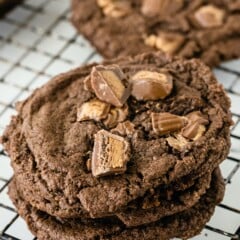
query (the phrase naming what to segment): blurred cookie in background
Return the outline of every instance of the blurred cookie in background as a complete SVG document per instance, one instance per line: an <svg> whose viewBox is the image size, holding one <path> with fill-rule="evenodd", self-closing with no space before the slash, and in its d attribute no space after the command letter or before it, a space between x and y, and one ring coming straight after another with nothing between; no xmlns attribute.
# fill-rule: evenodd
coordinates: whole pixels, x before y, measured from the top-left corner
<svg viewBox="0 0 240 240"><path fill-rule="evenodd" d="M240 0L212 0L208 1L204 0L175 0L171 1L165 0L90 0L72 0L72 22L79 32L85 35L103 56L109 58L120 56L133 55L148 51L161 50L173 55L178 55L185 58L200 58L206 64L210 66L217 66L223 61L240 56Z"/></svg>

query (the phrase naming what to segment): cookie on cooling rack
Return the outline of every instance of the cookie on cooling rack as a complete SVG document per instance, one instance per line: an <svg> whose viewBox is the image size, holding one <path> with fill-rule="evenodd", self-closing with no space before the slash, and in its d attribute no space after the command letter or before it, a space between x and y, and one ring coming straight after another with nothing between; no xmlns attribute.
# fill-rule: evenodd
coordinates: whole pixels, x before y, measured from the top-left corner
<svg viewBox="0 0 240 240"><path fill-rule="evenodd" d="M232 122L229 109L230 103L221 85L217 83L209 68L197 60L185 60L175 57L171 57L160 52L132 56L104 62L100 65L89 65L58 76L41 88L37 90L26 100L17 106L18 114L12 121L2 137L2 141L6 150L10 156L18 181L28 183L33 198L25 196L31 204L52 215L60 217L80 217L84 214L89 217L96 217L117 216L136 200L159 187L180 181L185 177L191 181L200 177L217 167L220 162L226 158L230 146L229 137L229 128ZM29 191L23 185L22 190Z"/></svg>
<svg viewBox="0 0 240 240"><path fill-rule="evenodd" d="M133 55L148 51L159 49L171 54L175 54L189 58L195 57L201 59L210 66L216 66L222 61L240 56L240 4L239 0L193 0L195 1L185 0L89 0L72 0L72 21L79 32L86 36L102 55L109 58L125 55Z"/></svg>

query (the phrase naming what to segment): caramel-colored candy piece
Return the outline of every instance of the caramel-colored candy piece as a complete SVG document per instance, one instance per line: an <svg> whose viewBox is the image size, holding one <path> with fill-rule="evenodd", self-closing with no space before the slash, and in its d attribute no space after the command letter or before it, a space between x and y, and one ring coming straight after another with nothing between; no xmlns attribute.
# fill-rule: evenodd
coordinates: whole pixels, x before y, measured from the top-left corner
<svg viewBox="0 0 240 240"><path fill-rule="evenodd" d="M88 159L86 162L86 166L88 171L91 171L91 159Z"/></svg>
<svg viewBox="0 0 240 240"><path fill-rule="evenodd" d="M174 136L171 136L166 139L169 145L175 149L179 151L183 151L189 143L186 138L185 138L180 134L174 134Z"/></svg>
<svg viewBox="0 0 240 240"><path fill-rule="evenodd" d="M93 90L92 89L91 82L91 78L92 77L88 76L84 79L83 84L84 82L83 88L84 86L84 90L92 92Z"/></svg>
<svg viewBox="0 0 240 240"><path fill-rule="evenodd" d="M152 125L154 132L159 135L163 135L177 131L183 128L187 121L186 118L172 114L165 112L163 113L151 113Z"/></svg>
<svg viewBox="0 0 240 240"><path fill-rule="evenodd" d="M120 134L122 136L132 136L135 130L135 128L134 130L135 125L129 121L125 121L125 122L120 123L115 127L117 128L112 129L111 132L115 134Z"/></svg>
<svg viewBox="0 0 240 240"><path fill-rule="evenodd" d="M170 33L162 32L157 35L152 34L145 39L145 44L151 47L153 47L163 51L166 53L172 54L176 53L183 44L185 40L184 41L184 37L180 34L176 33Z"/></svg>
<svg viewBox="0 0 240 240"><path fill-rule="evenodd" d="M223 25L225 16L225 11L215 6L211 5L207 5L200 8L195 12L194 16L197 21L202 27L206 28L210 28L219 27Z"/></svg>
<svg viewBox="0 0 240 240"><path fill-rule="evenodd" d="M107 6L112 3L112 0L97 0L97 3L99 7L103 8Z"/></svg>
<svg viewBox="0 0 240 240"><path fill-rule="evenodd" d="M184 0L143 0L141 11L145 16L150 17L162 16L171 15L174 13L175 13L182 8L184 4Z"/></svg>
<svg viewBox="0 0 240 240"><path fill-rule="evenodd" d="M91 83L93 90L98 98L101 100L111 104L117 107L122 107L123 105L126 101L130 94L130 88L129 84L125 81L124 80L126 79L125 75L119 67L115 65L111 65L113 66L101 66L93 67L91 74Z"/></svg>
<svg viewBox="0 0 240 240"><path fill-rule="evenodd" d="M79 109L77 111L77 121L94 120L98 121L106 118L110 110L110 105L97 99L96 99L91 100L91 101L83 103Z"/></svg>
<svg viewBox="0 0 240 240"><path fill-rule="evenodd" d="M155 34L152 34L148 36L145 38L145 43L147 46L154 47L155 49L156 45L156 41L157 37Z"/></svg>
<svg viewBox="0 0 240 240"><path fill-rule="evenodd" d="M183 136L189 139L194 140L194 141L198 139L203 135L206 130L205 126L202 125L197 122L193 122L191 126L186 127L182 133Z"/></svg>
<svg viewBox="0 0 240 240"><path fill-rule="evenodd" d="M97 3L100 8L102 8L104 15L115 18L120 18L125 16L129 13L131 9L131 5L129 1L127 0L97 0Z"/></svg>
<svg viewBox="0 0 240 240"><path fill-rule="evenodd" d="M171 92L173 87L173 82L172 77L168 72L162 73L150 71L143 71L145 70L137 72L131 79L132 85L132 95L138 100L154 100L163 99L167 97Z"/></svg>
<svg viewBox="0 0 240 240"><path fill-rule="evenodd" d="M130 148L129 143L122 137L111 133L104 130L100 130L95 136L93 152L92 157L91 167L93 176L98 177L109 175L121 174L126 171L126 165L129 160L129 156Z"/></svg>
<svg viewBox="0 0 240 240"><path fill-rule="evenodd" d="M107 128L112 128L116 126L119 122L122 122L127 118L128 114L128 105L127 107L126 105L121 108L112 108L107 116L107 117L104 121L105 126L109 127Z"/></svg>
<svg viewBox="0 0 240 240"><path fill-rule="evenodd" d="M115 18L120 18L125 16L130 12L131 8L131 6L129 2L127 1L111 1L113 2L103 8L103 13L107 16L109 16Z"/></svg>
<svg viewBox="0 0 240 240"><path fill-rule="evenodd" d="M186 116L188 120L188 124L182 129L182 135L187 138L195 141L196 140L200 138L204 133L206 130L205 124L206 125L210 122L198 111L194 111Z"/></svg>
<svg viewBox="0 0 240 240"><path fill-rule="evenodd" d="M172 54L176 53L179 48L180 48L184 41L184 37L182 35L174 33L161 33L157 36L156 43L156 48L170 54Z"/></svg>

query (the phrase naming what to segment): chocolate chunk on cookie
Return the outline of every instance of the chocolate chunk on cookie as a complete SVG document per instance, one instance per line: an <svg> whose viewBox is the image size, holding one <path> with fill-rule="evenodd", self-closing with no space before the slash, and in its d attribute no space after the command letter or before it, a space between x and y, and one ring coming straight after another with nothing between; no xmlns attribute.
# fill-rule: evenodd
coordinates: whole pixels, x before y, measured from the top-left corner
<svg viewBox="0 0 240 240"><path fill-rule="evenodd" d="M80 33L84 34L103 56L110 58L119 56L135 55L141 52L161 50L170 54L177 54L183 57L190 58L200 58L210 66L215 66L225 60L235 58L240 56L240 11L238 0L212 0L208 1L202 0L193 1L185 0L174 0L170 1L166 0L109 0L105 1L97 0L72 0L72 22Z"/></svg>

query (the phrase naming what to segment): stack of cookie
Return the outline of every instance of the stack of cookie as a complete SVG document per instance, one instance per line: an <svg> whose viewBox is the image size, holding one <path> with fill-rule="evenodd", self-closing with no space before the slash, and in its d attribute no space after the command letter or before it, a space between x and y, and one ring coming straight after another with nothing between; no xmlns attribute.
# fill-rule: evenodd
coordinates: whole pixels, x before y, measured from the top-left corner
<svg viewBox="0 0 240 240"><path fill-rule="evenodd" d="M230 102L223 89L217 82L209 68L197 60L185 60L157 52L130 57L126 57L104 62L100 65L89 65L58 76L36 91L26 100L17 105L18 115L13 118L2 138L5 149L9 153L15 173L9 193L20 214L27 222L32 232L40 239L92 239L142 239L146 240L167 239L175 237L188 238L199 233L211 216L215 207L223 198L224 186L218 166L227 156L229 149L229 128L232 122L229 110Z"/></svg>

